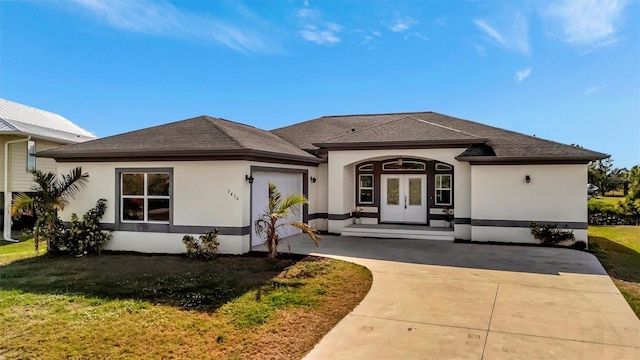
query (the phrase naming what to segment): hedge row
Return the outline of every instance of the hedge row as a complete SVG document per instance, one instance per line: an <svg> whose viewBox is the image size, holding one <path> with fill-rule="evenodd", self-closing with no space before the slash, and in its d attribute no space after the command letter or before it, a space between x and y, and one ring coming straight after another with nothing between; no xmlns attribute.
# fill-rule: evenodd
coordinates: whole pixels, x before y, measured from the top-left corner
<svg viewBox="0 0 640 360"><path fill-rule="evenodd" d="M636 225L636 226L640 225L640 216L626 215L619 214L608 212L604 212L600 213L590 213L588 216L588 224L591 225Z"/></svg>

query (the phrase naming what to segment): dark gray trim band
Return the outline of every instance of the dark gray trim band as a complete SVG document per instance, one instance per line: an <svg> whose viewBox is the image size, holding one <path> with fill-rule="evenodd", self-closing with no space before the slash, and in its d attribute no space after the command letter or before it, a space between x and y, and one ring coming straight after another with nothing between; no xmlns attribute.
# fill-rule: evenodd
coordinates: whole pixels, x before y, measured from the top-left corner
<svg viewBox="0 0 640 360"><path fill-rule="evenodd" d="M365 218L378 218L379 214L378 212L362 212L360 216L360 217ZM355 214L354 216L351 217L355 217Z"/></svg>
<svg viewBox="0 0 640 360"><path fill-rule="evenodd" d="M312 213L314 214L309 214L308 217L309 220L320 219L327 219L328 215L327 213Z"/></svg>
<svg viewBox="0 0 640 360"><path fill-rule="evenodd" d="M355 218L355 217L354 213L347 213L345 214L328 214L327 216L328 220L346 220L351 218ZM362 212L360 216L362 218L378 218L379 214L378 212Z"/></svg>
<svg viewBox="0 0 640 360"><path fill-rule="evenodd" d="M467 224L471 224L471 218L454 218L454 223L457 224L462 225Z"/></svg>
<svg viewBox="0 0 640 360"><path fill-rule="evenodd" d="M202 234L218 229L220 235L234 235L236 236L249 235L251 231L251 226L239 227L217 226L203 226L181 225L158 224L148 223L121 223L118 228L115 223L100 223L100 228L104 230L117 231L145 232L160 233L200 234ZM70 222L62 222L68 226Z"/></svg>
<svg viewBox="0 0 640 360"><path fill-rule="evenodd" d="M481 219L471 219L471 225L474 226L502 227L513 227L528 228L533 221L534 220L503 220ZM586 230L588 227L588 222L572 222L550 221L534 221L540 225L548 225L555 226L559 228L574 229Z"/></svg>
<svg viewBox="0 0 640 360"><path fill-rule="evenodd" d="M266 172L287 173L301 173L308 172L308 169L294 168L271 167L265 166L253 166L253 164L250 168L251 172Z"/></svg>
<svg viewBox="0 0 640 360"><path fill-rule="evenodd" d="M315 213L308 216L309 220L318 219L340 220L344 220L356 217L352 214L330 215L327 213ZM365 212L361 213L361 218L375 218L377 219L379 214L376 212Z"/></svg>
<svg viewBox="0 0 640 360"><path fill-rule="evenodd" d="M328 214L327 218L329 219L327 220L346 220L350 218L351 218L351 214L349 213L345 214Z"/></svg>

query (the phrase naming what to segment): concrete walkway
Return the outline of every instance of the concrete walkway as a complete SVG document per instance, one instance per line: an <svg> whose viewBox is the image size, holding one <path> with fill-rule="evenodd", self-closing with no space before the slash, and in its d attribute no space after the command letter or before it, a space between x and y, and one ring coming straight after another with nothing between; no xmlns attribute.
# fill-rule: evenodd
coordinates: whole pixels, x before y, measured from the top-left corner
<svg viewBox="0 0 640 360"><path fill-rule="evenodd" d="M315 248L310 240L301 236L291 238L292 251L296 253L311 253L350 261L367 267L373 274L373 285L365 299L317 344L304 359L625 359L640 359L640 322L595 257L587 253L572 250L530 247L486 245L417 240L373 239L325 236L320 248Z"/></svg>

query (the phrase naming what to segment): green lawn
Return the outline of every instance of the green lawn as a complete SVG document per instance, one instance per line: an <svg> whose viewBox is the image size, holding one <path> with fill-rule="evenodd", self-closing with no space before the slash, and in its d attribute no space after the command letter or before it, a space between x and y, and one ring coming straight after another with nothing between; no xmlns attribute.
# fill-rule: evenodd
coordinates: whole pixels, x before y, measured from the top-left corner
<svg viewBox="0 0 640 360"><path fill-rule="evenodd" d="M34 255L32 241L16 244L0 243L0 358L151 358L274 359L300 359L327 332L359 303L369 290L372 280L371 273L363 267L341 261L309 257L300 261L282 260L274 263L262 258L246 256L224 256L209 262L190 260L180 256L155 256L112 254L97 256L54 258Z"/></svg>
<svg viewBox="0 0 640 360"><path fill-rule="evenodd" d="M597 197L593 197L588 200L589 203L601 203L599 204L614 206L625 199L624 197L614 197L610 196L604 197L601 196Z"/></svg>
<svg viewBox="0 0 640 360"><path fill-rule="evenodd" d="M640 227L634 226L589 226L589 246L592 253L596 255L631 306L640 319Z"/></svg>
<svg viewBox="0 0 640 360"><path fill-rule="evenodd" d="M588 201L589 208L596 208L596 209L613 211L616 209L619 202L625 199L622 197L605 197L599 196L601 197L591 197Z"/></svg>

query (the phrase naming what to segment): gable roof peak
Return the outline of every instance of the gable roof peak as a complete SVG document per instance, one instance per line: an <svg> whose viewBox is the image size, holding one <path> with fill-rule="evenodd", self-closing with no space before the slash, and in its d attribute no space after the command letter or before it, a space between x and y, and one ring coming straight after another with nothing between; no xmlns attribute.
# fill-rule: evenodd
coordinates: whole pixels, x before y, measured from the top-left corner
<svg viewBox="0 0 640 360"><path fill-rule="evenodd" d="M400 112L378 113L370 113L356 114L334 115L327 115L320 117L323 118L335 118L356 117L379 116L384 116L405 115L420 114L435 113L432 111L416 111L414 112Z"/></svg>

